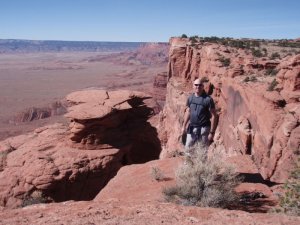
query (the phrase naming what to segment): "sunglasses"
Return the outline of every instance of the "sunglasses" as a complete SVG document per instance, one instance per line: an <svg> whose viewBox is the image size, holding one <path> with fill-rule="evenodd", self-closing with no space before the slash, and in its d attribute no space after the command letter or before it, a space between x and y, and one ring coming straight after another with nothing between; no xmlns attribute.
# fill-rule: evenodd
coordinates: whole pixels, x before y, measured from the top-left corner
<svg viewBox="0 0 300 225"><path fill-rule="evenodd" d="M203 84L194 84L194 86L203 86Z"/></svg>

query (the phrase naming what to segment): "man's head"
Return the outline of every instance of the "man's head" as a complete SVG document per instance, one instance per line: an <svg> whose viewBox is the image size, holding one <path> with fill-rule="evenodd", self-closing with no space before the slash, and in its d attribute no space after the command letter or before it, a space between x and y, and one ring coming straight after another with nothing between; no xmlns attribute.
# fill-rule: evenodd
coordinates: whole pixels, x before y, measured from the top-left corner
<svg viewBox="0 0 300 225"><path fill-rule="evenodd" d="M193 89L195 94L200 95L201 95L204 89L204 82L200 79L196 79L193 83Z"/></svg>

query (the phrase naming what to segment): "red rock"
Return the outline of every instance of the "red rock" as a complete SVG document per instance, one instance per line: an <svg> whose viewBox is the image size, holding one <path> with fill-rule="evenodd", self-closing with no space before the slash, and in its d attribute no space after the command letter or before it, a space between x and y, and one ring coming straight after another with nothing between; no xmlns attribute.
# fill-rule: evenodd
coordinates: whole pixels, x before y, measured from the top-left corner
<svg viewBox="0 0 300 225"><path fill-rule="evenodd" d="M153 161L143 164L126 166L121 169L118 173L115 178L113 178L105 188L99 193L95 199L95 201L106 201L112 199L118 201L127 202L158 202L163 200L162 191L163 188L174 184L174 173L180 164L182 164L182 159L176 158L166 159ZM155 169L159 169L162 173L163 176L161 181L155 179L153 174Z"/></svg>
<svg viewBox="0 0 300 225"><path fill-rule="evenodd" d="M244 50L232 48L210 43L198 44L192 47L187 39L172 38L170 42L169 80L167 88L166 104L160 116L160 124L158 128L163 147L160 158L171 156L177 151L182 151L180 132L183 122L183 113L187 96L191 90L191 81L196 77L207 77L214 87L212 95L220 112L219 124L215 139L215 143L222 146L212 146L223 150L229 155L242 154L251 154L258 169L264 178L277 182L284 182L287 178L291 168L289 164L296 158L288 143L293 143L294 148L299 145L298 138L296 141L294 135L290 136L299 125L299 117L293 117L287 114L286 106L290 104L299 105L300 93L298 89L299 62L299 55L288 57L280 62L272 60L254 58ZM279 71L277 75L279 92L273 91L265 93L273 78L265 76L265 69L276 67ZM245 74L249 75L255 74L257 81L245 82ZM220 60L222 58L230 58L230 67L223 66Z"/></svg>
<svg viewBox="0 0 300 225"><path fill-rule="evenodd" d="M162 73L157 74L154 80L153 87L153 92L152 97L161 102L161 104L164 104L166 97L166 91L167 83L168 79L167 74L166 72Z"/></svg>
<svg viewBox="0 0 300 225"><path fill-rule="evenodd" d="M127 151L116 149L110 149L99 151L79 151L66 146L64 144L67 132L67 128L62 125L56 124L57 125L48 126L38 130L33 134L29 134L30 139L24 139L23 136L11 138L4 141L15 149L5 154L5 163L0 174L0 204L10 208L18 206L35 191L39 191L43 193L54 201L62 201L71 199L80 200L91 200L116 172L122 165L122 158Z"/></svg>
<svg viewBox="0 0 300 225"><path fill-rule="evenodd" d="M203 208L170 204L168 203L124 203L116 201L108 202L71 202L33 205L22 209L6 210L0 212L1 219L0 224L47 224L47 225L60 223L67 224L85 224L89 223L100 224L122 224L126 225L137 224L188 224L211 224L220 225L224 224L243 225L247 225L252 222L258 225L263 225L268 224L279 225L283 224L290 225L297 225L300 221L299 217L292 217L280 214L250 213L234 210L225 210L210 208Z"/></svg>

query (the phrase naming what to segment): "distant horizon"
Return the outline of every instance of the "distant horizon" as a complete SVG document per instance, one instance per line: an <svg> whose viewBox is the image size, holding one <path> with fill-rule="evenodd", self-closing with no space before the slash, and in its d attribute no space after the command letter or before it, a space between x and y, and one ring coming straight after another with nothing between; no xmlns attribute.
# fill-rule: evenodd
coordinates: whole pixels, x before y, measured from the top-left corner
<svg viewBox="0 0 300 225"><path fill-rule="evenodd" d="M188 0L184 1L178 0L169 1L163 0L142 1L138 0L92 0L88 1L82 0L53 0L49 1L31 0L1 0L0 5L0 39L39 40L74 41L115 42L168 42L170 38L182 35L208 37L214 36L241 39L245 38L273 40L284 39L295 39L300 38L300 1L296 0L242 0Z"/></svg>
<svg viewBox="0 0 300 225"><path fill-rule="evenodd" d="M67 42L104 42L119 43L117 42L124 43L169 43L169 41L163 42L165 41L105 41L87 40L60 40L56 39L52 40L31 39L13 38L0 38L0 41L6 40L23 41L48 41ZM197 36L200 38L214 37L221 38L230 38L240 40L244 39L263 40L270 41L283 40L287 40L291 41L295 40L300 39L300 37L296 38L286 39L288 38L274 39L259 38L245 37L240 38L228 37L209 36ZM168 38L181 38L181 34L180 36L175 36ZM188 38L196 35L191 35L193 36L189 36L186 38Z"/></svg>

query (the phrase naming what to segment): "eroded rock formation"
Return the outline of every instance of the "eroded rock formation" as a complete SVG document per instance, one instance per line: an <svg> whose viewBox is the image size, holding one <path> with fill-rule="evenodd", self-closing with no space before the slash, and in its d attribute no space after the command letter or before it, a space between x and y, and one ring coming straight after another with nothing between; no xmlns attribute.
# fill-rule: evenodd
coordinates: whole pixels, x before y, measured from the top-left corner
<svg viewBox="0 0 300 225"><path fill-rule="evenodd" d="M163 141L163 150L161 154L162 158L172 155L174 151L182 149L180 142L180 131L183 121L183 112L187 96L191 91L191 81L198 77L206 77L210 80L205 90L209 91L209 87L213 86L213 96L219 109L220 115L218 130L216 134L214 147L229 155L242 155L247 154L251 155L263 178L278 182L284 182L288 176L290 170L293 166L294 153L299 151L299 125L300 109L299 98L300 91L299 87L300 71L299 55L286 57L282 61L263 58L255 58L250 52L213 43L192 43L187 39L172 38L170 42L169 66L166 105L160 117L160 136ZM266 75L266 69L274 69L279 70L276 77Z"/></svg>
<svg viewBox="0 0 300 225"><path fill-rule="evenodd" d="M0 205L11 208L20 206L36 200L38 196L45 201L52 202L57 202L69 200L91 200L118 170L122 165L122 161L123 153L117 149L108 149L104 151L80 151L76 149L68 147L64 144L66 141L67 128L59 124L57 124L37 129L32 133L7 139L0 143L0 158L1 156L0 177L1 182L0 189Z"/></svg>
<svg viewBox="0 0 300 225"><path fill-rule="evenodd" d="M53 103L46 107L32 107L27 109L22 112L18 113L11 121L10 119L10 123L14 123L17 124L21 122L30 122L34 120L42 119L58 115L62 115L67 112L67 105L65 102L57 101L58 102L53 102Z"/></svg>
<svg viewBox="0 0 300 225"><path fill-rule="evenodd" d="M40 128L31 133L7 139L0 143L0 206L12 208L28 204L34 201L59 202L69 200L92 200L122 166L134 163L140 163L159 158L160 144L156 133L156 129L152 126L155 109L155 102L148 96L139 92L122 91L108 92L101 90L90 90L73 93L67 96L67 100L72 104L66 116L71 119L70 129L61 124L57 124Z"/></svg>
<svg viewBox="0 0 300 225"><path fill-rule="evenodd" d="M127 146L130 150L124 159L128 164L133 163L142 163L152 159L157 159L160 152L160 142L157 137L157 133L152 120L150 118L155 115L155 108L158 107L156 103L150 96L140 92L122 90L118 91L90 90L71 93L65 99L75 106L69 107L69 111L65 116L71 120L70 127L71 134L70 139L73 141L72 146L82 149L92 149L123 148Z"/></svg>
<svg viewBox="0 0 300 225"><path fill-rule="evenodd" d="M160 105L164 105L166 98L166 90L168 79L167 79L168 77L167 72L161 72L163 73L158 73L155 77L153 85L152 97L157 100L160 104Z"/></svg>

